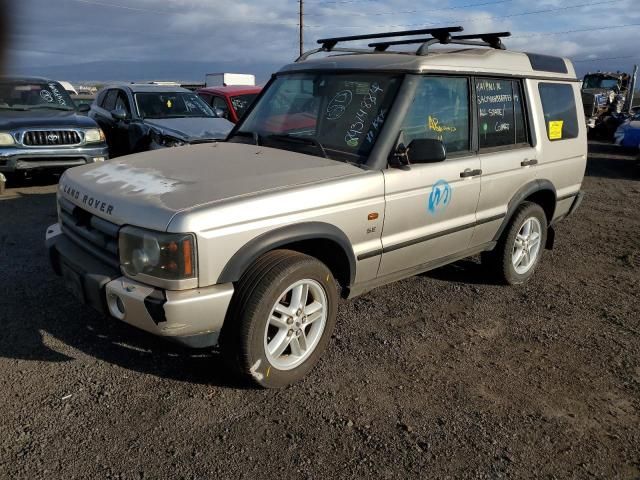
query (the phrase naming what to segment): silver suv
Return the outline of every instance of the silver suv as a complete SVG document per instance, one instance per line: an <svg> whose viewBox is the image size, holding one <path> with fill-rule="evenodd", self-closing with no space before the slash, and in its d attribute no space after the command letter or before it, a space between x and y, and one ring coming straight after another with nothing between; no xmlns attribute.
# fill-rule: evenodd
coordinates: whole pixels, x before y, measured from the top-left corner
<svg viewBox="0 0 640 480"><path fill-rule="evenodd" d="M586 126L581 116L580 84L568 59L505 51L501 39L509 34L456 35L460 27L319 40L322 46L279 71L225 142L181 147L133 155L104 164L71 169L61 178L58 193L59 222L47 230L47 243L55 270L80 300L122 321L192 347L218 347L238 374L264 387L282 387L303 377L314 365L331 338L339 297L350 298L377 287L481 252L488 271L511 285L529 280L546 248L552 248L555 225L579 206L587 153ZM376 38L368 50L338 47L346 41ZM417 52L387 52L393 44L419 44ZM439 43L464 46L451 49L431 48ZM340 52L321 57L319 52Z"/></svg>

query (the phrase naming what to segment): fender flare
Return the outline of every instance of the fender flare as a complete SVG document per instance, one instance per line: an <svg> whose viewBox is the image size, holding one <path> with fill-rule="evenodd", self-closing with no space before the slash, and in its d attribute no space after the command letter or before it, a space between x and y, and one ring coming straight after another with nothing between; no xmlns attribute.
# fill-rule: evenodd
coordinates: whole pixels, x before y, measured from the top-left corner
<svg viewBox="0 0 640 480"><path fill-rule="evenodd" d="M537 192L542 191L550 191L554 194L554 199L557 199L556 189L550 181L545 179L536 179L522 186L513 196L509 202L507 212L501 225L493 239L496 243L500 239L504 231L510 223L515 211L524 199ZM553 212L551 216L550 222L553 217Z"/></svg>
<svg viewBox="0 0 640 480"><path fill-rule="evenodd" d="M340 246L344 252L349 262L349 285L354 283L356 268L356 258L348 238L344 232L335 226L327 223L319 222L305 222L281 227L264 233L253 239L240 248L231 258L224 267L216 283L226 283L238 281L246 269L260 256L269 251L288 244L307 240L322 239L332 241Z"/></svg>

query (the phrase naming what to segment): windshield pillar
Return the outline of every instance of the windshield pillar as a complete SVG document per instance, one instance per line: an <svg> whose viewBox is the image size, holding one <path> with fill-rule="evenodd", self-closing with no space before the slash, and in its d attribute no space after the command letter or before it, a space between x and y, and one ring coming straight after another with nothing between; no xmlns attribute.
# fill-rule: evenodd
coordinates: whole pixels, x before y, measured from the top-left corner
<svg viewBox="0 0 640 480"><path fill-rule="evenodd" d="M394 99L386 121L376 143L369 156L366 166L372 169L383 169L387 167L390 153L395 146L398 139L398 133L401 128L403 120L413 101L414 95L419 83L417 75L405 75Z"/></svg>

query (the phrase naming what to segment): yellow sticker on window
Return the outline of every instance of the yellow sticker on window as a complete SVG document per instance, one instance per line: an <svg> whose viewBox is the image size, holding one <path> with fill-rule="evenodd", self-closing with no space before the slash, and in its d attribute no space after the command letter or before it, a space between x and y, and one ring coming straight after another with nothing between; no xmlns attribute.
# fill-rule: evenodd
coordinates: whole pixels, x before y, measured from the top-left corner
<svg viewBox="0 0 640 480"><path fill-rule="evenodd" d="M168 108L172 108L172 102L169 98L169 100L167 100L166 105Z"/></svg>
<svg viewBox="0 0 640 480"><path fill-rule="evenodd" d="M558 121L550 121L549 124L549 139L551 140L555 140L562 139L562 134L564 121L560 120Z"/></svg>

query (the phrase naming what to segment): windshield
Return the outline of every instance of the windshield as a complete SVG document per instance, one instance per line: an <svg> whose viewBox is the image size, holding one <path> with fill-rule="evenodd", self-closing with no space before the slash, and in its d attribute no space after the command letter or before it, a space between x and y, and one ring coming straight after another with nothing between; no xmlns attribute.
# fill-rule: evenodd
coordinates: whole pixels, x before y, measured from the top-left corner
<svg viewBox="0 0 640 480"><path fill-rule="evenodd" d="M351 73L332 73L302 73L279 76L270 85L268 89L242 123L235 135L273 146L270 142L277 142L279 147L300 150L319 156L361 163L365 162L376 141L399 86L401 77L393 74Z"/></svg>
<svg viewBox="0 0 640 480"><path fill-rule="evenodd" d="M75 106L69 95L59 83L51 81L49 82L29 82L0 80L0 109L9 110L57 109L58 110L74 110Z"/></svg>
<svg viewBox="0 0 640 480"><path fill-rule="evenodd" d="M192 117L216 117L211 108L196 94L189 92L154 92L152 93L136 93L135 97L139 115L143 118L158 119Z"/></svg>
<svg viewBox="0 0 640 480"><path fill-rule="evenodd" d="M612 78L607 78L599 76L585 76L583 84L583 88L587 89L590 88L615 89L618 87L618 79Z"/></svg>
<svg viewBox="0 0 640 480"><path fill-rule="evenodd" d="M231 97L231 101L232 105L238 116L238 117L242 117L246 111L251 105L256 98L258 94L245 94Z"/></svg>

